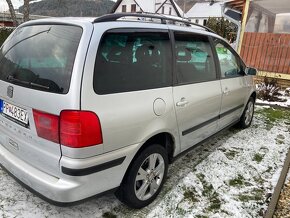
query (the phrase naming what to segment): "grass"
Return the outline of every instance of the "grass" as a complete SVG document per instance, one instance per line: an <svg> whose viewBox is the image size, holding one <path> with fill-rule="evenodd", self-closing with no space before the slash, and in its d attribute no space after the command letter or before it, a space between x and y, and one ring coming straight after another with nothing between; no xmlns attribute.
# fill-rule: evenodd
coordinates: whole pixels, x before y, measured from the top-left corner
<svg viewBox="0 0 290 218"><path fill-rule="evenodd" d="M101 216L104 218L116 218L118 217L114 214L110 212L106 212Z"/></svg>
<svg viewBox="0 0 290 218"><path fill-rule="evenodd" d="M264 155L262 155L258 153L256 153L253 158L253 160L257 162L258 163L260 163L263 159Z"/></svg>
<svg viewBox="0 0 290 218"><path fill-rule="evenodd" d="M263 115L266 119L265 121L266 125L266 129L269 130L275 125L275 123L279 122L283 120L285 124L290 124L290 110L284 109L264 108L265 109L255 111L256 115L257 114Z"/></svg>
<svg viewBox="0 0 290 218"><path fill-rule="evenodd" d="M187 188L184 188L184 194L183 192L184 198L185 199L193 203L194 203L198 202L198 198L197 198L195 193L194 191Z"/></svg>
<svg viewBox="0 0 290 218"><path fill-rule="evenodd" d="M196 215L196 218L208 218L208 216L202 215Z"/></svg>
<svg viewBox="0 0 290 218"><path fill-rule="evenodd" d="M242 175L238 175L238 177L229 181L229 185L231 186L238 187L244 185L245 181L244 177Z"/></svg>
<svg viewBox="0 0 290 218"><path fill-rule="evenodd" d="M236 151L230 150L225 152L226 157L230 160L233 160L238 152Z"/></svg>
<svg viewBox="0 0 290 218"><path fill-rule="evenodd" d="M275 139L277 144L284 144L285 142L284 141L285 137L283 135L279 134L280 135L277 135L276 139Z"/></svg>
<svg viewBox="0 0 290 218"><path fill-rule="evenodd" d="M238 195L239 200L243 202L256 201L262 201L264 198L264 190L262 189L255 188L249 193L240 194L239 197Z"/></svg>
<svg viewBox="0 0 290 218"><path fill-rule="evenodd" d="M266 173L270 173L273 169L274 168L270 166L271 167L267 167L269 168L264 172Z"/></svg>
<svg viewBox="0 0 290 218"><path fill-rule="evenodd" d="M266 181L259 175L254 177L253 176L254 181L258 184L260 185L264 183Z"/></svg>
<svg viewBox="0 0 290 218"><path fill-rule="evenodd" d="M201 181L203 186L203 190L202 195L205 197L207 197L210 203L210 205L205 209L205 213L207 211L211 211L211 212L215 211L220 210L222 202L221 201L219 197L219 195L214 189L211 183L210 185L205 179L205 176L202 174L198 174L197 176L200 180Z"/></svg>

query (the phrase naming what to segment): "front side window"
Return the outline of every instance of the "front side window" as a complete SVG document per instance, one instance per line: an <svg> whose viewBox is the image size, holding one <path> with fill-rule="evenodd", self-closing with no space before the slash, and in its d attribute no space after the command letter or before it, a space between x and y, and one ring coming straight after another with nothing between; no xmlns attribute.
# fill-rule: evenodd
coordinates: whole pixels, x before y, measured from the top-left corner
<svg viewBox="0 0 290 218"><path fill-rule="evenodd" d="M242 76L242 68L239 61L238 60L237 56L234 53L230 48L231 47L225 44L225 43L218 39L214 39L215 48L218 56L220 66L221 74L221 78L227 78L231 77Z"/></svg>
<svg viewBox="0 0 290 218"><path fill-rule="evenodd" d="M215 80L217 78L216 73L212 51L209 40L207 36L194 34L190 33L181 33L175 32L175 44L176 64L177 74L179 83L193 83L198 82Z"/></svg>
<svg viewBox="0 0 290 218"><path fill-rule="evenodd" d="M43 91L58 93L63 94L67 93L69 89L71 76L77 50L82 33L82 27L63 25L37 25L35 26L26 26L19 28L10 36L8 40L3 46L0 51L0 79L12 83L22 86Z"/></svg>
<svg viewBox="0 0 290 218"><path fill-rule="evenodd" d="M97 94L107 94L132 91L142 90L170 86L172 82L171 63L171 50L168 32L150 32L150 30L136 32L123 30L113 30L108 32L102 37L97 54L94 75L94 89Z"/></svg>

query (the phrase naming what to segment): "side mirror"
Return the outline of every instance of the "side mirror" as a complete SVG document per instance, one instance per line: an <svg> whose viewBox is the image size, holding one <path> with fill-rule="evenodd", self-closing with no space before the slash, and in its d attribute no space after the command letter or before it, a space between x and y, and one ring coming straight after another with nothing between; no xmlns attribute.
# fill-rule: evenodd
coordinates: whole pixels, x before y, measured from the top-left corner
<svg viewBox="0 0 290 218"><path fill-rule="evenodd" d="M247 67L245 71L247 72L244 72L248 75L256 75L257 73L257 69L249 67Z"/></svg>

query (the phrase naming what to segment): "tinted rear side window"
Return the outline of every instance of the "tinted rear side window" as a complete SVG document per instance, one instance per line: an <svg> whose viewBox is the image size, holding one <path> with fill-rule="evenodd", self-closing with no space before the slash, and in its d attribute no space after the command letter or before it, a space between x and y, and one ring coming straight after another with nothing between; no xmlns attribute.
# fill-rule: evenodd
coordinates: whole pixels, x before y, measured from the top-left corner
<svg viewBox="0 0 290 218"><path fill-rule="evenodd" d="M102 37L97 54L94 77L94 89L97 94L106 94L124 92L142 90L170 86L172 82L171 63L171 50L168 32L150 32L150 30L137 32L122 31L121 30L108 32Z"/></svg>
<svg viewBox="0 0 290 218"><path fill-rule="evenodd" d="M189 33L175 32L175 43L176 65L178 80L178 82L182 84L200 82L215 80L217 78L212 50L209 40L207 36Z"/></svg>
<svg viewBox="0 0 290 218"><path fill-rule="evenodd" d="M34 89L51 92L64 94L68 92L70 84L71 75L76 53L82 33L82 28L74 26L62 25L39 25L35 26L28 26L17 29L3 46L0 52L0 79L6 81L22 86L28 87Z"/></svg>

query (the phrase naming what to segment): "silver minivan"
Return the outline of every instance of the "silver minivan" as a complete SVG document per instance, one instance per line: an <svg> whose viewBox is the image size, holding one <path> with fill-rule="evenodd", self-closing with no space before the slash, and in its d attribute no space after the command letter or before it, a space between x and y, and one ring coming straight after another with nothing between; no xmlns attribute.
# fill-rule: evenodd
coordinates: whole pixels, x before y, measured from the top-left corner
<svg viewBox="0 0 290 218"><path fill-rule="evenodd" d="M252 123L256 94L252 78L257 70L247 67L238 55L225 40L204 27L194 25L186 21L156 15L134 14L112 14L96 18L52 18L27 22L18 27L5 42L0 50L0 165L21 183L52 203L64 204L78 201L109 190L115 190L116 196L127 205L134 208L141 208L152 202L160 191L166 179L169 164L179 155L223 129L237 123L245 129Z"/></svg>

